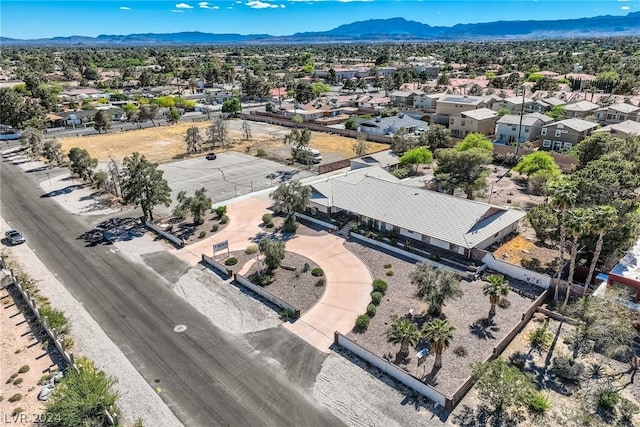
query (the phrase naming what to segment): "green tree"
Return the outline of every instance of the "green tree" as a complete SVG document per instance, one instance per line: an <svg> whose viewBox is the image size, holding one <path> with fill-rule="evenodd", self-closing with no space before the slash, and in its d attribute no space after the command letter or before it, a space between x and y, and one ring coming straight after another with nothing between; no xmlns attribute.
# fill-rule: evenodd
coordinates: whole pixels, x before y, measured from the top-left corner
<svg viewBox="0 0 640 427"><path fill-rule="evenodd" d="M33 127L40 130L44 127L45 111L36 100L29 98L24 98L16 91L10 88L0 88L0 123L16 128L20 128Z"/></svg>
<svg viewBox="0 0 640 427"><path fill-rule="evenodd" d="M189 212L192 214L195 226L204 223L204 215L212 206L212 199L206 195L207 189L203 187L197 190L196 190L193 196L186 196L186 191L180 191L177 196L178 206L176 206L175 210L180 213L185 212Z"/></svg>
<svg viewBox="0 0 640 427"><path fill-rule="evenodd" d="M546 244L547 240L554 238L557 232L559 223L557 214L549 203L541 203L527 212L527 219L533 228L537 238L543 245Z"/></svg>
<svg viewBox="0 0 640 427"><path fill-rule="evenodd" d="M405 318L400 318L397 316L392 316L392 322L386 334L388 342L395 344L400 344L400 350L398 353L399 359L404 359L409 353L409 347L415 347L421 337L420 331L415 323Z"/></svg>
<svg viewBox="0 0 640 427"><path fill-rule="evenodd" d="M316 98L312 86L308 83L300 81L295 87L294 92L295 90L294 96L297 102L304 104L309 102Z"/></svg>
<svg viewBox="0 0 640 427"><path fill-rule="evenodd" d="M53 139L49 139L44 142L42 148L42 155L51 165L56 166L61 166L64 162L64 156L61 150L61 144L57 140Z"/></svg>
<svg viewBox="0 0 640 427"><path fill-rule="evenodd" d="M355 117L350 117L344 124L345 129L352 130L357 130L358 128L358 124Z"/></svg>
<svg viewBox="0 0 640 427"><path fill-rule="evenodd" d="M438 149L442 148L446 148L450 146L451 142L451 138L450 131L444 126L437 124L429 126L428 130L421 135L419 145L426 146L433 152Z"/></svg>
<svg viewBox="0 0 640 427"><path fill-rule="evenodd" d="M489 314L490 318L496 314L496 306L502 296L508 295L510 288L508 280L503 277L505 276L494 274L492 274L486 277L487 282L483 286L483 294L489 297L490 305L490 309Z"/></svg>
<svg viewBox="0 0 640 427"><path fill-rule="evenodd" d="M507 108L501 108L497 113L498 118L502 118L503 116L511 114L511 111Z"/></svg>
<svg viewBox="0 0 640 427"><path fill-rule="evenodd" d="M509 366L504 360L499 358L490 362L473 364L473 369L474 375L477 379L475 386L481 398L486 400L493 405L499 415L512 406L521 406L525 404L527 398L534 389L531 380L527 377L516 367Z"/></svg>
<svg viewBox="0 0 640 427"><path fill-rule="evenodd" d="M525 155L522 160L512 169L527 176L527 182L530 176L540 171L547 171L556 176L560 174L560 169L552 156L548 152L542 151L538 151Z"/></svg>
<svg viewBox="0 0 640 427"><path fill-rule="evenodd" d="M408 164L412 166L415 173L420 164L425 164L433 162L433 156L431 152L427 148L423 147L416 147L407 151L404 155L399 158L400 164Z"/></svg>
<svg viewBox="0 0 640 427"><path fill-rule="evenodd" d="M272 271L276 269L280 266L281 261L285 258L286 253L285 248L285 243L279 240L275 240L268 237L265 237L260 240L258 245L260 253L264 255L265 259L264 261L267 267Z"/></svg>
<svg viewBox="0 0 640 427"><path fill-rule="evenodd" d="M290 132L285 136L284 140L284 144L292 146L292 151L295 159L307 164L309 163L309 153L305 149L309 145L312 135L310 130L306 128L292 128Z"/></svg>
<svg viewBox="0 0 640 427"><path fill-rule="evenodd" d="M311 192L311 188L307 186L303 186L298 180L294 180L287 183L280 184L274 192L270 196L273 201L273 209L276 214L284 214L288 221L297 212L301 212L305 210L310 198Z"/></svg>
<svg viewBox="0 0 640 427"><path fill-rule="evenodd" d="M158 164L150 162L144 156L137 152L135 152L130 156L125 157L123 162L124 170L124 177L122 183L122 190L123 198L126 203L131 203L141 206L144 217L148 216L149 220L153 220L153 215L152 211L155 206L159 204L164 204L167 208L171 202L171 190L167 182L163 177L163 171L158 169Z"/></svg>
<svg viewBox="0 0 640 427"><path fill-rule="evenodd" d="M237 98L232 98L224 101L222 107L221 111L224 113L233 114L237 113L241 111L241 103L239 99Z"/></svg>
<svg viewBox="0 0 640 427"><path fill-rule="evenodd" d="M370 143L367 141L366 137L367 136L362 133L358 133L357 140L353 143L352 148L356 156L364 156L368 151Z"/></svg>
<svg viewBox="0 0 640 427"><path fill-rule="evenodd" d="M564 254L566 243L566 213L568 209L572 207L575 203L578 193L577 189L575 184L565 179L559 179L550 185L551 205L560 211L560 243L558 265L559 263L554 292L554 301L558 302L559 283L564 261Z"/></svg>
<svg viewBox="0 0 640 427"><path fill-rule="evenodd" d="M545 115L552 118L557 121L559 121L564 119L566 115L566 110L564 106L558 105L553 107L550 111L546 112Z"/></svg>
<svg viewBox="0 0 640 427"><path fill-rule="evenodd" d="M159 107L155 104L150 104L148 105L140 105L138 113L138 118L143 122L150 120L155 127L155 120L156 116L157 116Z"/></svg>
<svg viewBox="0 0 640 427"><path fill-rule="evenodd" d="M98 171L96 171L93 175L93 181L97 189L106 189L107 184L109 179L109 177L106 171L102 170Z"/></svg>
<svg viewBox="0 0 640 427"><path fill-rule="evenodd" d="M493 159L492 153L486 149L478 148L473 148L463 151L452 148L450 149L441 149L436 151L437 165L434 174L439 184L446 193L453 194L455 190L459 188L463 190L469 199L473 199L475 191L481 190L487 188L487 178L490 172L487 166Z"/></svg>
<svg viewBox="0 0 640 427"><path fill-rule="evenodd" d="M590 219L584 209L580 208L575 208L568 211L566 215L566 227L572 238L570 253L570 263L567 284L567 288L563 304L563 308L567 305L570 295L572 287L578 250L579 239L588 233L590 225Z"/></svg>
<svg viewBox="0 0 640 427"><path fill-rule="evenodd" d="M78 369L69 369L51 394L45 406L47 425L54 427L87 426L109 426L110 424L107 418L106 411L113 412L119 393L115 390L116 380L95 367L89 359L81 358L77 362Z"/></svg>
<svg viewBox="0 0 640 427"><path fill-rule="evenodd" d="M202 138L200 135L200 131L198 127L194 125L189 128L186 133L185 139L187 147L187 153L196 153L201 151Z"/></svg>
<svg viewBox="0 0 640 427"><path fill-rule="evenodd" d="M416 142L414 138L412 138L407 129L401 128L393 135L392 140L390 147L393 152L398 155L402 155L414 146Z"/></svg>
<svg viewBox="0 0 640 427"><path fill-rule="evenodd" d="M29 127L22 133L21 140L21 146L25 148L29 156L37 159L43 154L44 146L44 136L41 130Z"/></svg>
<svg viewBox="0 0 640 427"><path fill-rule="evenodd" d="M623 145L624 141L606 132L597 132L585 138L576 146L575 150L579 163L577 167L579 169L586 167L591 161L596 160L608 153Z"/></svg>
<svg viewBox="0 0 640 427"><path fill-rule="evenodd" d="M441 312L442 308L447 300L460 298L463 294L458 276L451 270L441 268L437 270L424 261L417 264L415 268L409 275L410 281L418 286L418 295L429 303L429 313L437 317Z"/></svg>
<svg viewBox="0 0 640 427"><path fill-rule="evenodd" d="M207 132L208 142L210 142L213 148L217 146L224 147L228 146L229 134L229 129L226 121L221 117L215 117L212 121L206 132Z"/></svg>
<svg viewBox="0 0 640 427"><path fill-rule="evenodd" d="M111 126L112 122L111 117L108 112L109 111L103 110L98 110L94 117L94 128L101 134L103 130L106 133Z"/></svg>
<svg viewBox="0 0 640 427"><path fill-rule="evenodd" d="M615 207L607 205L593 207L590 214L592 230L598 235L598 237L593 255L591 261L588 274L585 282L585 286L583 290L583 297L585 294L587 289L591 282L603 246L604 237L608 232L616 227L618 220L618 215Z"/></svg>
<svg viewBox="0 0 640 427"><path fill-rule="evenodd" d="M93 170L97 167L98 161L90 156L87 150L76 147L74 147L69 150L68 156L70 161L69 168L72 173L84 180L92 180Z"/></svg>
<svg viewBox="0 0 640 427"><path fill-rule="evenodd" d="M455 149L460 152L467 151L474 148L478 149L482 149L490 152L492 154L494 147L491 141L484 135L480 133L468 133L462 141L455 145Z"/></svg>
<svg viewBox="0 0 640 427"><path fill-rule="evenodd" d="M453 332L456 328L449 324L446 320L438 319L434 319L424 325L422 329L422 335L429 343L432 350L435 354L434 368L442 368L442 354L445 349L448 348L453 338Z"/></svg>
<svg viewBox="0 0 640 427"><path fill-rule="evenodd" d="M176 108L171 106L165 115L166 120L171 123L175 124L176 123L180 120L181 114L180 116L180 111Z"/></svg>

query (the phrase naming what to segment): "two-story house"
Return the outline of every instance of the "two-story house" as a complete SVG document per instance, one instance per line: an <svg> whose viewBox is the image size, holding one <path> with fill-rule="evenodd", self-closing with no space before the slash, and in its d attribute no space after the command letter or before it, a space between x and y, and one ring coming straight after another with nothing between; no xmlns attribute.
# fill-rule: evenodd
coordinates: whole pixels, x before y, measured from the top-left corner
<svg viewBox="0 0 640 427"><path fill-rule="evenodd" d="M455 138L463 138L470 133L481 133L485 135L492 135L495 130L496 121L498 117L496 111L486 108L481 108L476 110L471 110L452 115L449 118L449 128L451 135Z"/></svg>
<svg viewBox="0 0 640 427"><path fill-rule="evenodd" d="M506 98L494 103L492 107L490 107L496 111L499 111L505 109L509 110L510 114L519 114L523 111L525 115L526 114L538 111L537 105L535 100L520 96L516 96L514 97Z"/></svg>
<svg viewBox="0 0 640 427"><path fill-rule="evenodd" d="M624 103L619 103L598 109L595 114L596 118L600 124L607 125L620 123L629 120L637 120L640 112L640 107L639 107Z"/></svg>
<svg viewBox="0 0 640 427"><path fill-rule="evenodd" d="M540 113L532 113L521 116L519 115L505 115L497 120L495 133L496 135L496 141L502 144L508 144L519 140L521 142L530 141L534 141L539 138L542 127L553 122L552 118Z"/></svg>
<svg viewBox="0 0 640 427"><path fill-rule="evenodd" d="M414 90L412 91L395 91L390 93L390 98L392 106L401 107L413 107L414 103L414 98L417 96L424 95L424 92L419 90Z"/></svg>
<svg viewBox="0 0 640 427"><path fill-rule="evenodd" d="M568 151L592 133L595 129L599 127L598 123L587 121L580 119L566 119L561 121L549 124L542 127L540 135L540 139L542 140L541 149L547 151Z"/></svg>
<svg viewBox="0 0 640 427"><path fill-rule="evenodd" d="M564 106L565 110L565 119L578 118L584 118L595 114L596 111L600 108L599 105L585 100L567 104Z"/></svg>
<svg viewBox="0 0 640 427"><path fill-rule="evenodd" d="M435 113L432 117L432 123L445 124L445 125L449 124L449 117L455 114L487 107L487 98L483 97L455 95L447 95L436 100L436 109Z"/></svg>
<svg viewBox="0 0 640 427"><path fill-rule="evenodd" d="M627 120L621 123L613 124L595 130L593 133L602 132L606 132L610 134L619 138L624 139L630 136L635 135L635 136L640 135L640 122L629 120Z"/></svg>

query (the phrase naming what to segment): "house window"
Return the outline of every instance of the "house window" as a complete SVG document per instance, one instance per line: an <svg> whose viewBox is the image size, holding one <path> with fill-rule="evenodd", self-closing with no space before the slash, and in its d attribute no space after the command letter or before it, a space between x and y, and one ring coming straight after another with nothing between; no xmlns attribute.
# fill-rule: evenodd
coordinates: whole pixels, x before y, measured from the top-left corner
<svg viewBox="0 0 640 427"><path fill-rule="evenodd" d="M555 133L555 137L560 137L562 133L562 131L558 129L556 129Z"/></svg>
<svg viewBox="0 0 640 427"><path fill-rule="evenodd" d="M543 128L541 131L541 135L543 135L543 136L547 134L547 128Z"/></svg>
<svg viewBox="0 0 640 427"><path fill-rule="evenodd" d="M514 125L512 125L511 129L512 131L516 131L516 126Z"/></svg>
<svg viewBox="0 0 640 427"><path fill-rule="evenodd" d="M455 252L457 253L459 250L459 246L454 244L452 244L450 243L449 247L450 251Z"/></svg>
<svg viewBox="0 0 640 427"><path fill-rule="evenodd" d="M551 147L551 140L545 139L544 141L543 139L543 144L541 145L545 148L547 148Z"/></svg>
<svg viewBox="0 0 640 427"><path fill-rule="evenodd" d="M572 143L568 142L564 142L563 146L564 150L570 150L572 147Z"/></svg>
<svg viewBox="0 0 640 427"><path fill-rule="evenodd" d="M530 127L525 126L524 131L526 133L528 133L530 131Z"/></svg>

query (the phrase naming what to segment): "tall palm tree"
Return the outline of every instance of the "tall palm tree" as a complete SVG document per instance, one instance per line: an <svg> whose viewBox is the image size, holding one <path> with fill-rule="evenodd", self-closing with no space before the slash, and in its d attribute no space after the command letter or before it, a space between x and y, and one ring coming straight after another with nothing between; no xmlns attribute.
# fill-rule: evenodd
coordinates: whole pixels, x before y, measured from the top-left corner
<svg viewBox="0 0 640 427"><path fill-rule="evenodd" d="M416 324L405 318L400 318L395 315L392 319L392 323L387 333L387 337L388 341L394 344L400 344L400 349L399 353L406 356L409 351L409 346L415 346L421 337L420 332L417 327Z"/></svg>
<svg viewBox="0 0 640 427"><path fill-rule="evenodd" d="M567 284L567 288L563 304L563 308L567 304L571 291L575 269L575 265L577 256L579 239L588 232L591 220L584 209L580 208L568 210L566 218L566 226L572 238L570 254L570 264Z"/></svg>
<svg viewBox="0 0 640 427"><path fill-rule="evenodd" d="M618 213L615 207L607 205L592 207L591 217L592 219L592 230L598 234L598 238L591 262L588 274L583 291L583 297L586 293L586 290L591 282L603 245L604 236L617 225L617 219Z"/></svg>
<svg viewBox="0 0 640 427"><path fill-rule="evenodd" d="M559 263L555 286L554 297L554 302L557 302L558 298L558 291L560 280L564 259L564 254L566 242L566 227L565 223L567 210L574 205L578 192L575 184L565 179L560 179L550 184L551 205L560 210L561 215L560 224L560 242Z"/></svg>
<svg viewBox="0 0 640 427"><path fill-rule="evenodd" d="M442 368L442 354L445 349L448 348L453 338L453 332L456 328L449 324L446 320L439 319L435 319L430 322L425 324L422 329L422 335L429 343L432 350L435 354L434 368Z"/></svg>
<svg viewBox="0 0 640 427"><path fill-rule="evenodd" d="M483 294L489 297L490 305L490 309L489 316L494 316L496 313L496 305L499 301L501 296L505 296L509 293L510 289L508 280L501 275L492 274L486 277L487 283L483 287Z"/></svg>

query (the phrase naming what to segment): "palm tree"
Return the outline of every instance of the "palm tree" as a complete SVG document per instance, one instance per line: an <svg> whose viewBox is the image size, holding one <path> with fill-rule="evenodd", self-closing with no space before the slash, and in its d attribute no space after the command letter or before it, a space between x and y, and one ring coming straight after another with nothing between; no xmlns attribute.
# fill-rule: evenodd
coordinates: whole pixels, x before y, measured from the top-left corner
<svg viewBox="0 0 640 427"><path fill-rule="evenodd" d="M501 275L492 274L486 277L487 283L483 287L483 294L489 297L490 304L490 308L489 317L494 316L496 312L496 305L499 301L501 296L505 296L509 293L510 289L508 280Z"/></svg>
<svg viewBox="0 0 640 427"><path fill-rule="evenodd" d="M591 229L598 234L598 238L591 262L588 274L583 291L583 297L586 293L586 291L591 281L603 246L603 239L607 232L614 228L617 224L617 217L618 213L615 207L607 205L592 207L591 218L592 218Z"/></svg>
<svg viewBox="0 0 640 427"><path fill-rule="evenodd" d="M388 341L394 344L400 344L400 349L399 354L406 356L409 351L409 346L415 346L421 337L420 332L417 327L416 324L405 318L400 318L395 315L392 319L392 323L387 333L387 337Z"/></svg>
<svg viewBox="0 0 640 427"><path fill-rule="evenodd" d="M422 335L429 343L432 350L435 354L434 368L442 368L442 353L450 344L453 338L452 332L456 329L445 320L439 319L435 319L424 325L422 329Z"/></svg>
<svg viewBox="0 0 640 427"><path fill-rule="evenodd" d="M564 259L564 254L566 242L566 225L565 227L566 211L575 203L577 196L577 189L574 183L571 182L564 179L560 179L550 184L551 204L561 211L560 229L560 242L559 263L554 294L554 302L557 302L558 298L558 290Z"/></svg>
<svg viewBox="0 0 640 427"><path fill-rule="evenodd" d="M590 222L591 220L584 209L580 208L576 208L567 212L566 222L566 226L571 235L572 239L570 254L570 262L569 273L567 283L567 288L563 304L563 308L567 304L571 291L575 269L579 239L586 234L590 226Z"/></svg>

